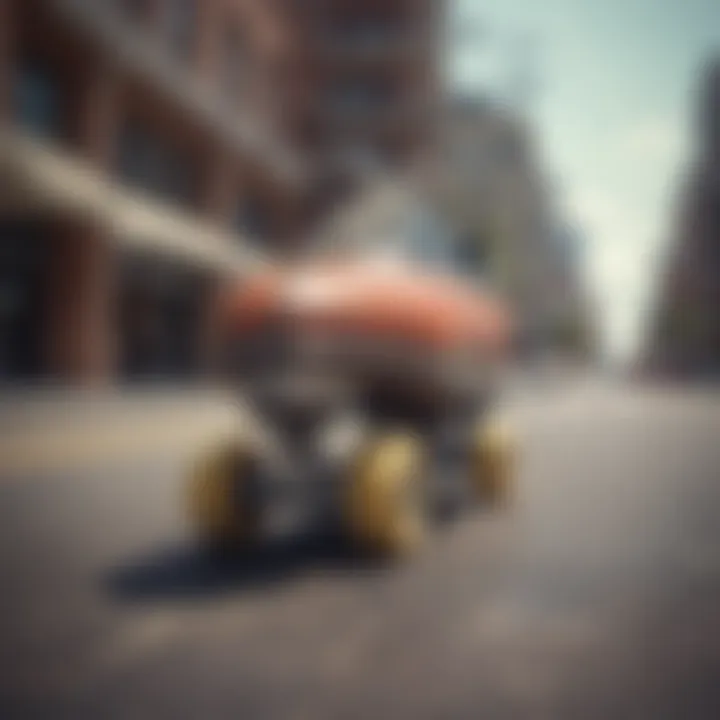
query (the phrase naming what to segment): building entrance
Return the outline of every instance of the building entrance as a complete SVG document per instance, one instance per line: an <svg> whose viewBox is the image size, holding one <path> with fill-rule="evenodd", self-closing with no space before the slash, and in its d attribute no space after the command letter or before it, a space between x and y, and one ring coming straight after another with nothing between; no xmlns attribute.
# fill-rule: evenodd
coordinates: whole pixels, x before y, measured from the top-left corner
<svg viewBox="0 0 720 720"><path fill-rule="evenodd" d="M194 378L201 373L203 362L203 323L211 282L202 272L166 260L134 256L126 259L122 266L119 305L121 361L121 373L126 380L150 379L165 380Z"/></svg>
<svg viewBox="0 0 720 720"><path fill-rule="evenodd" d="M31 222L0 220L0 384L20 382L37 378L45 371L42 354L45 331L47 274L50 270L46 250L46 238L41 228Z"/></svg>

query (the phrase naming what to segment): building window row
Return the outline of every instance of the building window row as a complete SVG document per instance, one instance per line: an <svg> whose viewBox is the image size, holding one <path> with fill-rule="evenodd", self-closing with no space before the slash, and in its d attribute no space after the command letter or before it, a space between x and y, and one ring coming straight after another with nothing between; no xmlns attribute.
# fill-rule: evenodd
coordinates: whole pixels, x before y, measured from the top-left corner
<svg viewBox="0 0 720 720"><path fill-rule="evenodd" d="M190 63L194 60L197 48L200 3L196 0L116 0L116 4L124 17L136 24L152 23L158 28L160 36L173 54L185 62ZM230 100L235 101L241 97L247 85L249 64L247 53L247 44L242 27L238 21L234 19L219 25L218 45L222 51L217 70L219 84Z"/></svg>
<svg viewBox="0 0 720 720"><path fill-rule="evenodd" d="M204 169L193 154L175 144L160 131L138 118L126 117L119 129L114 156L113 173L126 184L176 204L198 209L202 202ZM46 64L32 61L18 63L13 85L14 115L16 124L28 133L55 141L67 142L68 138L67 125L70 96L60 74ZM251 194L239 200L230 221L235 230L245 236L264 239L271 234L272 215L269 205L256 194Z"/></svg>

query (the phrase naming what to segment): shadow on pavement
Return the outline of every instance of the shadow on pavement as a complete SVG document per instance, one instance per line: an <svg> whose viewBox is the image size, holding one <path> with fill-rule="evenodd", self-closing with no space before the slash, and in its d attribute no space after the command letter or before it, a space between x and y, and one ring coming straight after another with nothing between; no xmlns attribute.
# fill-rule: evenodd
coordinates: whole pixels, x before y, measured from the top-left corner
<svg viewBox="0 0 720 720"><path fill-rule="evenodd" d="M115 597L127 602L176 599L195 600L244 591L262 591L290 582L296 577L317 573L344 575L382 571L384 565L356 553L345 543L330 535L315 535L304 537L286 537L269 540L258 547L237 556L221 557L205 553L193 546L180 546L164 550L112 569L103 579L106 589Z"/></svg>

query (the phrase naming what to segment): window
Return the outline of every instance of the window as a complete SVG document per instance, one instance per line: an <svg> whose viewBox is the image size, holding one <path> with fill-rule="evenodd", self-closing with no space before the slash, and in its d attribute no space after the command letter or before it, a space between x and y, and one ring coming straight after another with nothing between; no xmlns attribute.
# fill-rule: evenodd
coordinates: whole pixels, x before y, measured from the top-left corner
<svg viewBox="0 0 720 720"><path fill-rule="evenodd" d="M483 272L487 269L489 262L489 251L487 243L483 238L470 234L457 237L456 254L456 259L459 268L463 268L471 275L477 275Z"/></svg>
<svg viewBox="0 0 720 720"><path fill-rule="evenodd" d="M196 205L198 197L197 171L191 159L167 142L163 137L137 122L128 122L122 130L118 146L118 174L127 183L181 204Z"/></svg>
<svg viewBox="0 0 720 720"><path fill-rule="evenodd" d="M243 235L250 236L249 238L266 239L271 231L271 215L268 208L265 203L256 198L249 199L245 198L239 203L235 214L234 225L237 232Z"/></svg>
<svg viewBox="0 0 720 720"><path fill-rule="evenodd" d="M353 81L336 85L332 94L332 101L335 107L344 112L360 112L380 106L391 101L392 95L388 86L380 82L368 81Z"/></svg>
<svg viewBox="0 0 720 720"><path fill-rule="evenodd" d="M196 18L196 0L163 0L162 7L162 23L165 34L173 51L182 58L188 59L193 55L195 40Z"/></svg>
<svg viewBox="0 0 720 720"><path fill-rule="evenodd" d="M451 236L440 217L430 210L424 208L414 201L408 211L404 233L407 245L407 253L409 258L427 265L447 269L454 268L456 263L455 250Z"/></svg>
<svg viewBox="0 0 720 720"><path fill-rule="evenodd" d="M205 303L206 284L203 277L174 264L147 256L129 255L120 266L119 319L121 366L124 375L129 379L144 377L184 378L193 376L200 368L201 362L199 335L202 330L202 308Z"/></svg>
<svg viewBox="0 0 720 720"><path fill-rule="evenodd" d="M46 306L45 287L45 275L47 271L47 256L43 230L28 223L5 220L0 223L0 383L37 376L42 370L42 346L44 311Z"/></svg>
<svg viewBox="0 0 720 720"><path fill-rule="evenodd" d="M331 31L333 37L344 45L356 48L372 50L385 48L400 36L400 26L393 18L379 16L377 17L365 17L344 19L333 24Z"/></svg>
<svg viewBox="0 0 720 720"><path fill-rule="evenodd" d="M494 155L497 163L500 168L507 169L521 165L523 162L523 154L522 139L511 133L503 133L496 139L494 149Z"/></svg>
<svg viewBox="0 0 720 720"><path fill-rule="evenodd" d="M17 121L23 128L42 136L57 137L61 135L63 130L61 99L60 89L56 79L48 68L38 64L20 65L14 86L14 108Z"/></svg>
<svg viewBox="0 0 720 720"><path fill-rule="evenodd" d="M352 142L339 148L337 152L337 157L340 166L348 169L351 173L361 175L366 173L370 174L381 171L387 165L381 151L376 145L370 142L364 143Z"/></svg>
<svg viewBox="0 0 720 720"><path fill-rule="evenodd" d="M223 73L222 82L223 88L231 100L237 100L242 96L247 79L247 58L245 46L245 40L239 28L230 26L225 30L224 41Z"/></svg>
<svg viewBox="0 0 720 720"><path fill-rule="evenodd" d="M115 4L122 15L134 21L140 21L146 19L149 15L150 8L148 0L116 0Z"/></svg>

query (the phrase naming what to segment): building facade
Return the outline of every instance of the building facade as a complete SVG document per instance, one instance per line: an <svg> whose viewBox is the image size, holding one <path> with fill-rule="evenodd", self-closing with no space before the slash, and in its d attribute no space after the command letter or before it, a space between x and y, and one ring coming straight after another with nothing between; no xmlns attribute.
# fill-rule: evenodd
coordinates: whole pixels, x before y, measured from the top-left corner
<svg viewBox="0 0 720 720"><path fill-rule="evenodd" d="M577 259L568 245L567 229L557 214L551 189L538 162L529 125L512 109L479 97L459 97L448 103L443 119L440 143L433 178L433 193L438 199L448 221L464 239L466 261L474 265L476 272L503 292L515 309L518 322L519 341L529 357L547 350L568 350L575 355L575 343L569 343L571 325L579 330L590 320L584 315L589 310Z"/></svg>
<svg viewBox="0 0 720 720"><path fill-rule="evenodd" d="M653 372L674 376L720 375L720 58L716 58L708 67L703 78L696 124L698 141L693 166L682 189L682 195L665 276L661 280L656 308L647 344L645 363Z"/></svg>
<svg viewBox="0 0 720 720"><path fill-rule="evenodd" d="M117 378L193 376L203 365L208 331L207 308L215 286L223 274L248 272L275 254L301 245L311 229L367 164L401 163L427 143L431 128L428 101L435 89L437 2L412 0L358 3L347 0L117 0L3 0L0 13L0 381L109 381Z"/></svg>
<svg viewBox="0 0 720 720"><path fill-rule="evenodd" d="M414 162L434 144L437 126L437 112L442 94L439 63L446 0L308 0L302 3L286 0L284 4L293 28L293 40L289 52L286 92L281 93L287 104L285 131L312 161L317 174L313 206L319 217L364 181L372 181L390 170L394 172Z"/></svg>

